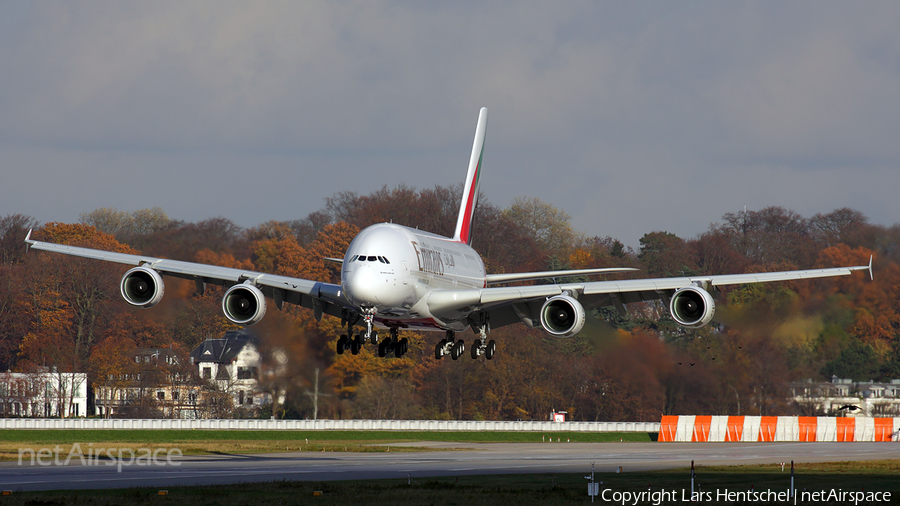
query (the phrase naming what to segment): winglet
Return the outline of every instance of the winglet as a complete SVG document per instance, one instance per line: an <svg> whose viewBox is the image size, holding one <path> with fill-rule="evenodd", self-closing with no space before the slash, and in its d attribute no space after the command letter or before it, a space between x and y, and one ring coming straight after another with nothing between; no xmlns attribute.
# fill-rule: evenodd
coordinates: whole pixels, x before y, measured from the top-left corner
<svg viewBox="0 0 900 506"><path fill-rule="evenodd" d="M28 234L27 234L25 239L26 247L26 252L30 246L30 245L34 244L35 241L31 240L30 237L33 229L29 229Z"/></svg>
<svg viewBox="0 0 900 506"><path fill-rule="evenodd" d="M874 255L870 255L870 260L868 266L868 271L870 275L870 280L874 281L873 268L872 270L873 263L873 259Z"/></svg>

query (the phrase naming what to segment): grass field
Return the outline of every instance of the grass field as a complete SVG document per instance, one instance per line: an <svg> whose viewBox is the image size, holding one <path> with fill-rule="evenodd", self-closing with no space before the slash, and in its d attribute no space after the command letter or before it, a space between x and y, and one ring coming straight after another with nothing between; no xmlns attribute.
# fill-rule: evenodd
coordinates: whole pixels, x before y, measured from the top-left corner
<svg viewBox="0 0 900 506"><path fill-rule="evenodd" d="M283 482L194 487L171 487L166 496L159 496L159 489L142 489L13 493L0 499L0 504L19 505L177 505L210 506L322 504L329 505L395 506L408 504L425 505L503 506L584 504L590 502L584 474L563 474L464 476L438 479L345 481L337 482ZM879 492L892 492L889 501L879 504L900 504L900 461L874 461L808 464L797 466L795 481L798 491ZM790 471L773 471L772 466L700 467L695 478L700 490L712 495L702 502L709 504L742 504L741 502L716 500L716 493L754 490L783 492L789 488ZM595 477L612 498L612 492L668 492L675 500L659 501L659 504L685 504L690 497L690 469L670 471L614 474L598 472ZM797 504L855 504L852 500L799 502ZM649 497L640 504L657 503ZM597 497L598 504L610 504ZM863 500L856 504L872 504Z"/></svg>
<svg viewBox="0 0 900 506"><path fill-rule="evenodd" d="M541 433L519 432L405 432L383 431L253 431L179 430L0 430L0 460L17 460L19 448L52 447L59 445L65 453L77 442L83 447L89 443L106 448L178 448L186 455L197 455L207 453L252 453L294 451L346 451L369 452L392 451L417 451L410 447L395 448L390 444L423 441L485 443L541 442L548 437L573 442L610 442L614 441L647 442L655 439L655 434L641 433L590 433L568 432Z"/></svg>

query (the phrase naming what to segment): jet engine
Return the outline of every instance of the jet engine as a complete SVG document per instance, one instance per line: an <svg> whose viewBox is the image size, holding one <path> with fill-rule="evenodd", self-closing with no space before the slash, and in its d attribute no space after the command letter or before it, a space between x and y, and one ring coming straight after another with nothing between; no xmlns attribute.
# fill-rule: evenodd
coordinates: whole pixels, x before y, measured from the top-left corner
<svg viewBox="0 0 900 506"><path fill-rule="evenodd" d="M240 284L233 286L227 290L224 296L222 305L225 316L232 322L241 325L252 325L259 322L264 316L266 311L266 304L264 295L257 287L249 284Z"/></svg>
<svg viewBox="0 0 900 506"><path fill-rule="evenodd" d="M700 328L708 324L713 318L715 311L715 303L710 293L704 289L696 286L689 286L677 290L671 298L670 305L670 314L677 323L685 327L692 328Z"/></svg>
<svg viewBox="0 0 900 506"><path fill-rule="evenodd" d="M164 284L161 275L156 271L148 267L140 266L132 269L125 273L120 284L120 290L125 301L132 305L144 308L149 308L159 303L164 294Z"/></svg>
<svg viewBox="0 0 900 506"><path fill-rule="evenodd" d="M583 306L573 297L566 295L558 295L549 299L543 304L540 314L540 321L545 331L554 336L559 337L569 337L575 335L583 328L585 321L585 312Z"/></svg>

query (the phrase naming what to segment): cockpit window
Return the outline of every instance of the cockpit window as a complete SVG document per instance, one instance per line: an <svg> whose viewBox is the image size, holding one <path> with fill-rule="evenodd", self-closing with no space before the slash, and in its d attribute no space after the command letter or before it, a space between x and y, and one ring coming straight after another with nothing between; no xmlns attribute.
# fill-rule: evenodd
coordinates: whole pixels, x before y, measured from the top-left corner
<svg viewBox="0 0 900 506"><path fill-rule="evenodd" d="M358 257L358 255L355 255L351 257L348 261L348 262L352 262L356 260Z"/></svg>
<svg viewBox="0 0 900 506"><path fill-rule="evenodd" d="M380 262L385 264L389 264L389 263L386 258L382 256L379 256L377 257Z"/></svg>
<svg viewBox="0 0 900 506"><path fill-rule="evenodd" d="M377 261L377 257L375 256L368 256L368 261L372 262Z"/></svg>

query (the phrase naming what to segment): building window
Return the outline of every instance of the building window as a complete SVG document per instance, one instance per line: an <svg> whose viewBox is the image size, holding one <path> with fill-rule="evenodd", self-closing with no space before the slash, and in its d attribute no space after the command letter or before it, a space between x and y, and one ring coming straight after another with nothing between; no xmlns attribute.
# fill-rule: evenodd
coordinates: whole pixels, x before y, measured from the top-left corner
<svg viewBox="0 0 900 506"><path fill-rule="evenodd" d="M248 379L254 379L257 375L257 367L238 367L238 373L237 380Z"/></svg>
<svg viewBox="0 0 900 506"><path fill-rule="evenodd" d="M179 400L179 392L177 391L173 391L172 395L172 399L176 401Z"/></svg>
<svg viewBox="0 0 900 506"><path fill-rule="evenodd" d="M202 378L205 379L211 379L212 375L212 368L210 367L204 367L202 370Z"/></svg>
<svg viewBox="0 0 900 506"><path fill-rule="evenodd" d="M157 394L157 398L160 400L165 400L165 392L163 391L158 391Z"/></svg>

